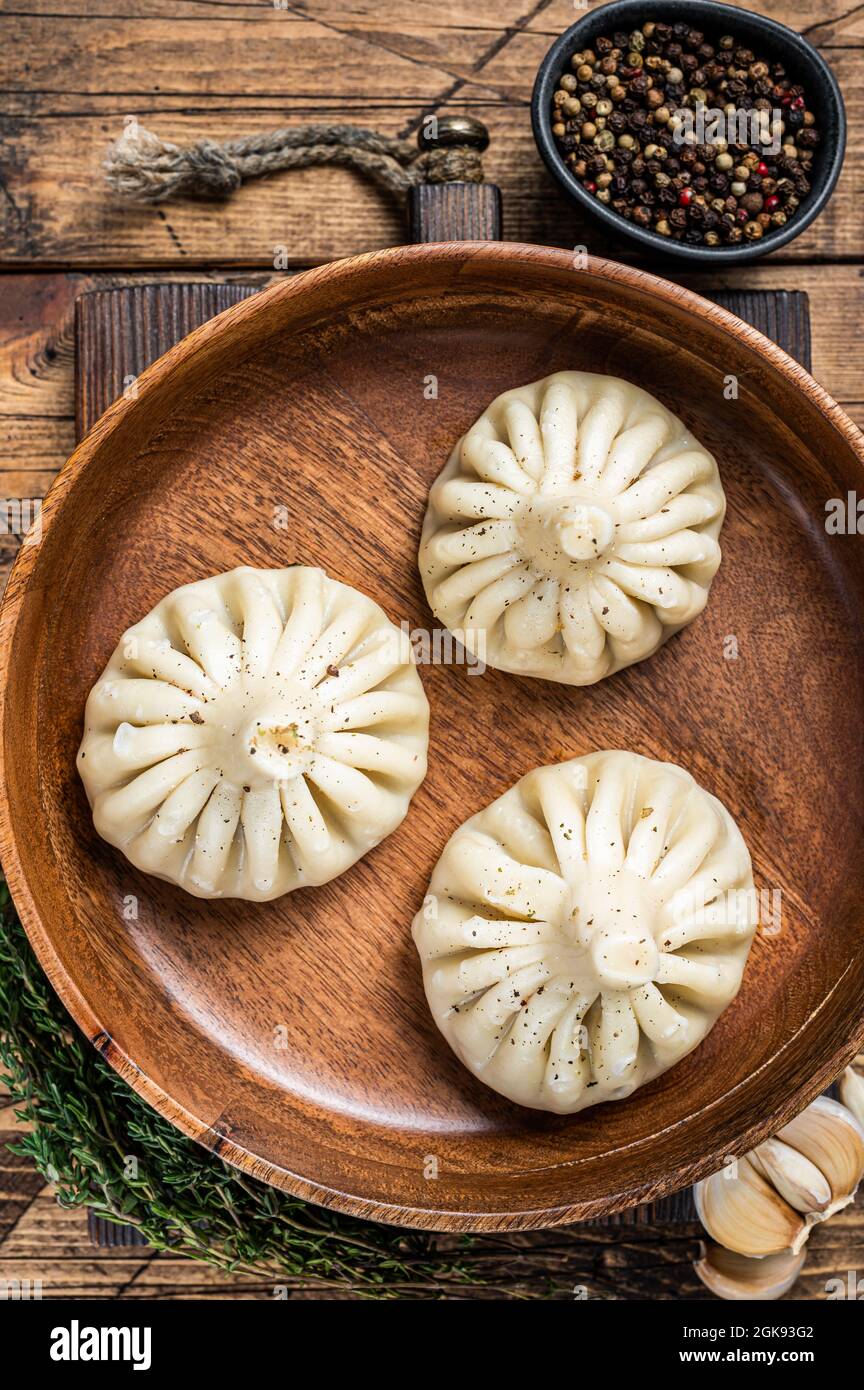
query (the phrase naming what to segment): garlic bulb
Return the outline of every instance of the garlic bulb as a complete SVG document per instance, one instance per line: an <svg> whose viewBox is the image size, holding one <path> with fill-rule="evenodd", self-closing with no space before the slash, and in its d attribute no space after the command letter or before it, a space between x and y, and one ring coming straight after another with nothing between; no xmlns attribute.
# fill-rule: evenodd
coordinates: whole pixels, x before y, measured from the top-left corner
<svg viewBox="0 0 864 1390"><path fill-rule="evenodd" d="M852 1202L864 1172L864 1129L848 1108L824 1096L819 1098L775 1135L741 1160L694 1186L694 1196L699 1217L709 1234L728 1250L743 1256L764 1258L790 1252L796 1255L803 1249L813 1227Z"/></svg>
<svg viewBox="0 0 864 1390"><path fill-rule="evenodd" d="M805 1253L783 1252L761 1258L750 1258L713 1243L703 1247L701 1257L694 1264L695 1271L704 1284L721 1299L735 1301L771 1301L781 1298L795 1283L804 1264Z"/></svg>
<svg viewBox="0 0 864 1390"><path fill-rule="evenodd" d="M844 1073L839 1084L841 1100L857 1119L860 1125L864 1126L864 1077L852 1067L848 1067Z"/></svg>
<svg viewBox="0 0 864 1390"><path fill-rule="evenodd" d="M822 1095L781 1130L776 1137L806 1156L821 1170L831 1187L831 1200L821 1213L815 1210L810 1213L810 1225L826 1219L853 1202L859 1184L864 1176L864 1130L850 1110L838 1102Z"/></svg>
<svg viewBox="0 0 864 1390"><path fill-rule="evenodd" d="M694 1196L699 1217L708 1234L728 1249L753 1257L762 1257L788 1250L798 1251L806 1239L806 1223L803 1217L784 1200L769 1181L759 1173L748 1155L694 1187Z"/></svg>

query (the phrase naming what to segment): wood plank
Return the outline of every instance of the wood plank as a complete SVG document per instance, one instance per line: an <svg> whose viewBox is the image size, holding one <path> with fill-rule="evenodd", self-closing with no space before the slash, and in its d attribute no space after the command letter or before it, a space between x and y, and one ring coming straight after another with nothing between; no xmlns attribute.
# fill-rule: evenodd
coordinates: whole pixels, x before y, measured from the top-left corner
<svg viewBox="0 0 864 1390"><path fill-rule="evenodd" d="M74 415L74 380L72 342L74 297L91 289L110 288L120 283L143 284L166 279L165 275L94 273L63 275L58 273L6 275L0 305L0 417L37 419L46 416L46 431L51 430L50 418L64 420L59 431L67 442L69 423ZM837 400L852 405L861 399L864 376L864 338L859 331L864 312L864 266L849 265L786 267L770 261L739 270L679 276L681 281L710 298L712 289L798 288L810 294L814 375ZM188 275L176 272L166 278L197 279L252 284L260 288L283 277L277 273L216 276L206 273ZM25 467L17 447L4 450L3 461L6 467ZM10 425L0 425L0 438L9 437ZM34 427L27 450L36 446L37 434ZM46 432L44 447L50 449Z"/></svg>
<svg viewBox="0 0 864 1390"><path fill-rule="evenodd" d="M207 1266L168 1254L157 1256L128 1248L95 1252L88 1241L85 1211L61 1208L27 1160L19 1159L0 1148L0 1284L9 1279L41 1280L43 1297L156 1299L274 1297L274 1281L226 1275ZM494 1239L476 1242L470 1257L480 1277L486 1276L505 1292L544 1291L551 1281L560 1287L562 1297L571 1297L574 1285L584 1285L591 1297L706 1298L693 1272L692 1261L698 1248L699 1230L696 1226L673 1230L633 1229L626 1232L584 1228L529 1234L507 1240L506 1249ZM860 1201L813 1232L804 1273L793 1293L797 1299L824 1298L826 1281L852 1270L864 1271L864 1204ZM310 1299L333 1296L333 1290L317 1290L301 1279L287 1278L278 1282L289 1296ZM17 1183L13 1201L8 1200L11 1183Z"/></svg>
<svg viewBox="0 0 864 1390"><path fill-rule="evenodd" d="M859 6L852 6L845 0L809 0L806 5L794 7L786 0L759 0L758 8L747 0L724 0L729 4L745 10L757 8L760 13L807 35L811 42L823 44L829 41L837 43L864 34L864 17ZM556 37L574 20L575 5L569 0L555 0L552 5L535 16L526 27L533 31L540 31ZM586 8L594 8L604 0L591 0Z"/></svg>
<svg viewBox="0 0 864 1390"><path fill-rule="evenodd" d="M108 143L132 114L164 137L183 144L205 136L221 140L311 118L361 120L392 134L405 133L427 109L472 110L488 121L494 138L485 166L503 193L506 238L618 252L596 226L583 222L546 175L533 144L527 108L536 69L554 35L574 14L566 0L535 4L523 17L512 0L502 6L497 33L465 23L464 6L454 9L458 24L418 16L406 0L388 3L379 22L371 6L359 16L335 2L315 6L315 19L300 18L301 10L255 9L243 17L181 18L166 26L164 17L72 17L62 30L31 13L0 16L7 56L28 49L29 73L6 59L7 114L0 123L0 161L5 177L6 262L14 265L139 266L214 265L272 268L277 248L285 248L286 264L309 264L403 240L403 211L360 177L339 168L297 171L250 183L225 203L173 202L160 209L126 209L109 196L102 183L101 163ZM857 256L864 165L864 47L851 45L828 51L850 106L850 145L843 177L830 206L816 224L778 255L792 261ZM833 45L846 22L835 4L817 7ZM226 92L223 65L226 42L231 44L233 78Z"/></svg>
<svg viewBox="0 0 864 1390"><path fill-rule="evenodd" d="M64 416L43 418L37 417L0 415L0 491L5 496L43 496L46 480L51 478L62 465L74 446L74 429L72 419Z"/></svg>
<svg viewBox="0 0 864 1390"><path fill-rule="evenodd" d="M678 1237L652 1230L622 1239L620 1233L595 1232L590 1239L573 1232L559 1232L554 1243L530 1236L506 1254L496 1246L484 1260L482 1241L475 1246L477 1275L493 1281L497 1294L542 1293L557 1285L557 1297L572 1299L575 1285L584 1287L590 1297L708 1300L709 1296L693 1273L692 1261L698 1249L699 1232L694 1227ZM226 1275L205 1265L167 1255L144 1257L137 1251L99 1252L69 1247L64 1254L28 1245L26 1234L0 1246L0 1283L7 1279L41 1280L43 1299L64 1297L178 1300L193 1298L272 1298L282 1293L311 1300L333 1296L333 1291L293 1277L272 1280ZM797 1300L824 1299L827 1281L864 1268L864 1242L859 1225L851 1225L843 1213L815 1231L811 1239L805 1269L791 1296ZM484 1298L483 1289L462 1296ZM32 1223L29 1215L20 1225L28 1229ZM80 1224L81 1212L70 1213Z"/></svg>
<svg viewBox="0 0 864 1390"><path fill-rule="evenodd" d="M328 23L353 28L390 28L407 14L404 0L342 0L328 0L325 5L316 0L290 0L284 5L278 0L218 0L218 14L214 16L214 0L123 0L122 13L118 14L118 0L63 0L63 18L107 18L125 21L157 18L196 21L208 24L217 19L256 24L275 9L284 23L298 22L324 15ZM492 14L479 14L477 5L468 0L413 0L411 12L416 22L436 28L467 27L498 33L525 10L524 4L507 3L496 7ZM28 0L16 6L19 13L51 17L57 15L57 0ZM817 0L816 8L827 15L843 9L837 0Z"/></svg>
<svg viewBox="0 0 864 1390"><path fill-rule="evenodd" d="M296 0L276 6L272 0L219 0L219 18L253 24L277 6L285 23L325 15L327 23L353 29L379 28L389 30L403 20L406 13L405 0ZM118 15L118 0L63 0L63 21L76 17L132 20L157 17L213 23L213 0L124 0L122 15ZM521 18L529 4L497 4L491 12L482 12L473 0L414 0L410 8L414 22L439 29L462 27L490 30L498 34ZM830 26L853 25L860 19L859 7L850 8L846 0L809 0L805 11L792 12L788 0L760 0L760 12L811 35ZM530 16L527 27L557 36L580 12L571 0L554 0ZM52 17L57 15L57 0L28 0L17 5L18 12L36 16ZM753 9L747 0L726 0L730 4ZM603 0L590 0L589 9Z"/></svg>
<svg viewBox="0 0 864 1390"><path fill-rule="evenodd" d="M10 92L71 93L84 98L92 94L181 92L185 95L242 92L244 96L276 96L290 90L294 96L339 98L343 94L401 93L420 101L432 99L460 70L471 72L500 31L417 24L410 6L403 6L399 28L341 28L328 21L325 6L316 7L315 16L306 19L271 6L259 9L253 22L226 17L212 10L207 24L176 17L167 25L163 17L68 17L62 29L19 11L0 16L0 37L9 47L6 53L29 51L27 68L10 61L4 85ZM519 2L506 0L503 9L515 17ZM230 47L232 62L226 72L225 49Z"/></svg>
<svg viewBox="0 0 864 1390"><path fill-rule="evenodd" d="M74 408L69 384L74 374L73 304L75 296L81 289L81 279L61 274L51 275L4 275L0 297L0 415L7 417L72 417ZM7 463L15 461L7 455Z"/></svg>
<svg viewBox="0 0 864 1390"><path fill-rule="evenodd" d="M54 472L73 448L74 382L72 342L74 297L79 293L123 283L153 283L153 275L65 274L17 274L5 277L0 313L0 460L0 497L42 497ZM791 268L770 262L735 271L681 276L683 282L710 298L713 290L787 288L793 283L811 296L814 376L844 405L856 423L864 427L864 403L860 399L864 377L864 341L858 328L864 313L864 268L853 265ZM16 537L0 537L0 588L4 585L18 544ZM240 281L261 287L281 277L275 273L242 275ZM203 274L202 279L234 280ZM176 271L168 279L187 278Z"/></svg>
<svg viewBox="0 0 864 1390"><path fill-rule="evenodd" d="M18 0L16 18L32 21L28 58L38 50L47 89L18 81L20 49L0 46L0 66L15 65L0 127L0 168L10 183L5 205L7 244L21 267L69 262L94 274L5 276L0 294L0 492L8 496L38 495L71 443L73 397L71 349L72 301L80 290L119 282L105 266L168 267L169 278L189 278L189 266L255 266L257 284L273 278L271 246L287 246L292 265L397 242L403 235L400 213L360 180L345 171L311 170L250 186L233 203L217 208L191 204L141 215L110 208L99 184L102 151L130 113L169 138L227 137L293 120L347 118L398 133L408 128L424 101L477 112L493 129L488 168L505 190L505 236L564 245L591 243L536 161L525 108L535 61L574 16L571 0L498 4L492 17L467 0L295 0L275 17L271 0L223 0L216 15L211 0L73 0L39 0ZM760 0L760 11L806 31L836 67L850 105L855 148L830 211L789 250L795 268L769 261L742 272L680 277L704 293L719 287L798 287L811 293L814 371L862 426L862 267L801 265L800 258L857 257L864 160L860 148L864 8L839 0L816 0L791 15L788 0ZM36 1205L11 1266L30 1266L34 1242L57 1277L56 1289L83 1297L270 1297L249 1280L230 1279L165 1255L144 1266L134 1250L94 1254L87 1242L85 1213L60 1209L29 1163L1 1147L18 1123L0 1096L0 1212L7 1186L26 1176ZM664 1297L705 1297L689 1269L689 1252L654 1234L609 1248L601 1232L591 1241L560 1232L558 1246L545 1252L546 1267L620 1299L633 1287L627 1262L638 1262L636 1293L644 1298L646 1264ZM68 45L71 22L101 20L123 54L129 24L158 21L184 24L173 69L158 59L171 82L132 66L126 90L118 90L109 65L96 66L76 91L54 80L52 55ZM864 1266L864 1212L860 1203L815 1232L796 1297L824 1298L827 1277ZM198 66L195 49L224 24L232 25L232 94L226 93L220 65ZM259 39L263 19L272 33L280 22L278 89L268 93ZM404 77L432 48L442 85L429 92L420 72ZM291 41L312 26L320 46L285 64ZM320 1297L295 1279L287 1285L296 1300ZM246 83L247 51L259 63L257 80ZM378 49L367 69L357 56ZM67 79L75 70L72 56L60 71ZM514 1281L523 1269L520 1257L512 1261ZM0 1224L0 1256L7 1257Z"/></svg>

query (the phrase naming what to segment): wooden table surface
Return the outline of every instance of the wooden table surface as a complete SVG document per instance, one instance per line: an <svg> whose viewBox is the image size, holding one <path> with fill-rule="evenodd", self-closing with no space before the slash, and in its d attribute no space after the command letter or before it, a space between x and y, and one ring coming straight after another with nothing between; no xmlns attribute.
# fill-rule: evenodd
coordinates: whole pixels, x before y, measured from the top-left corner
<svg viewBox="0 0 864 1390"><path fill-rule="evenodd" d="M129 117L179 143L206 136L219 140L312 120L344 120L410 136L428 112L472 112L488 124L493 142L485 158L487 177L503 189L505 238L622 255L603 232L579 219L546 175L533 146L528 108L534 75L551 42L587 7L577 0L248 0L0 0L0 200L4 229L0 266L0 497L39 499L74 445L73 303L88 288L177 278L238 280L262 286L285 271L404 240L402 209L348 170L310 169L249 183L227 203L178 202L155 209L122 208L106 194L100 166L107 145ZM642 262L707 294L722 287L803 289L810 293L814 375L864 425L861 322L864 315L864 8L842 0L761 0L759 10L806 33L832 64L844 91L851 128L845 168L831 205L808 231L777 254L741 271L691 274ZM42 1279L44 1297L114 1298L263 1297L271 1290L178 1260L135 1250L98 1251L88 1244L84 1214L62 1212L32 1168L3 1150L17 1123L4 1103L0 1080L0 1297L5 1279ZM523 1239L547 1247L549 1267L606 1298L702 1296L691 1269L697 1230L658 1231L575 1231ZM861 1202L816 1232L795 1297L824 1298L826 1279L864 1268L864 1211ZM21 538L4 532L0 537L0 585ZM513 1286L521 1276L518 1252L514 1252Z"/></svg>

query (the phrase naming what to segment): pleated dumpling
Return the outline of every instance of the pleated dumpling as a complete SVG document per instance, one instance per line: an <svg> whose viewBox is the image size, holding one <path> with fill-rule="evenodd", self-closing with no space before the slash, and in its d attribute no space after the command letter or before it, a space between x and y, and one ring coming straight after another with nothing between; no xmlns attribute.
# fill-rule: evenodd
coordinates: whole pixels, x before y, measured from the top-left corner
<svg viewBox="0 0 864 1390"><path fill-rule="evenodd" d="M627 1095L673 1065L699 1044L738 991L758 917L749 852L729 811L681 768L627 752L607 751L535 770L454 833L435 867L426 900L412 929L422 962L425 991L434 1020L463 1063L490 1087L522 1105L566 1114Z"/></svg>
<svg viewBox="0 0 864 1390"><path fill-rule="evenodd" d="M498 396L463 437L431 490L418 561L429 604L437 618L483 661L501 670L579 685L590 684L652 654L670 636L701 613L721 558L718 537L726 507L716 461L663 405L639 387L614 377L576 371L559 373Z"/></svg>
<svg viewBox="0 0 864 1390"><path fill-rule="evenodd" d="M300 887L323 884L345 870L398 826L427 770L428 707L408 639L372 600L316 568L299 566L282 569L241 568L176 589L124 635L88 699L78 763L99 833L142 869L176 883L196 896L267 900Z"/></svg>

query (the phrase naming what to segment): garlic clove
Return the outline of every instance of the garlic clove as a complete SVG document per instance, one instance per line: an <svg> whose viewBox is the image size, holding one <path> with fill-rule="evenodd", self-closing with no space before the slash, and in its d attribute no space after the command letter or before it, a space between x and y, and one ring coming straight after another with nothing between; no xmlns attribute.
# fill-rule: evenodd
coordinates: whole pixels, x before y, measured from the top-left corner
<svg viewBox="0 0 864 1390"><path fill-rule="evenodd" d="M776 1137L802 1154L821 1171L831 1187L831 1200L828 1206L814 1215L814 1220L824 1220L852 1202L864 1172L864 1130L846 1106L821 1095L799 1115L783 1128Z"/></svg>
<svg viewBox="0 0 864 1390"><path fill-rule="evenodd" d="M846 1069L839 1083L840 1095L843 1105L853 1114L860 1125L864 1126L864 1077L851 1067Z"/></svg>
<svg viewBox="0 0 864 1390"><path fill-rule="evenodd" d="M708 1289L720 1298L733 1301L769 1301L781 1298L793 1285L799 1276L805 1260L804 1250L796 1254L788 1251L760 1258L751 1258L713 1243L709 1245L703 1244L700 1259L694 1262L695 1272Z"/></svg>
<svg viewBox="0 0 864 1390"><path fill-rule="evenodd" d="M762 1143L748 1157L753 1166L797 1212L806 1214L825 1211L831 1203L833 1195L829 1182L817 1166L807 1157L791 1146L775 1138Z"/></svg>
<svg viewBox="0 0 864 1390"><path fill-rule="evenodd" d="M798 1251L806 1240L809 1229L808 1222L790 1206L746 1158L694 1186L694 1197L700 1220L710 1235L729 1250L751 1257L761 1257L791 1250Z"/></svg>

